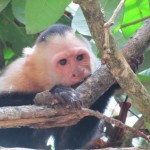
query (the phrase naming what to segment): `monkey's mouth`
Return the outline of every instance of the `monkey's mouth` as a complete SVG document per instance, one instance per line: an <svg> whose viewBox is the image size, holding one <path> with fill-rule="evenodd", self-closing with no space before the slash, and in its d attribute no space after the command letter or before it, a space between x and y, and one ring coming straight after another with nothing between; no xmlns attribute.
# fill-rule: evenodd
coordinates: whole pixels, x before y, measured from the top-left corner
<svg viewBox="0 0 150 150"><path fill-rule="evenodd" d="M82 81L80 82L75 84L71 86L74 90L75 89L84 82Z"/></svg>
<svg viewBox="0 0 150 150"><path fill-rule="evenodd" d="M91 74L85 78L81 81L71 86L74 90L75 89L80 85L88 78L92 75Z"/></svg>

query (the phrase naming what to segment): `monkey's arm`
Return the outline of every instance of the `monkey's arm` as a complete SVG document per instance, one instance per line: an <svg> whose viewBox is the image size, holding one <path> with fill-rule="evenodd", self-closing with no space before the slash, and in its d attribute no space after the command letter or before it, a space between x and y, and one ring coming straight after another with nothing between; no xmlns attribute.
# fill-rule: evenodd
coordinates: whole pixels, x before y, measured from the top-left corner
<svg viewBox="0 0 150 150"><path fill-rule="evenodd" d="M34 104L33 100L36 94L37 93L30 93L16 92L13 92L9 93L0 93L0 107L7 106L16 106L27 105Z"/></svg>
<svg viewBox="0 0 150 150"><path fill-rule="evenodd" d="M0 107L7 106L17 106L26 105L30 105L34 104L34 99L37 92L30 92L32 93L26 92L28 93L22 92L12 92L10 93L0 93ZM53 96L58 99L59 103L59 104L68 105L73 105L75 107L81 107L80 94L80 93L69 87L61 86L63 85L58 85L51 89L50 91Z"/></svg>

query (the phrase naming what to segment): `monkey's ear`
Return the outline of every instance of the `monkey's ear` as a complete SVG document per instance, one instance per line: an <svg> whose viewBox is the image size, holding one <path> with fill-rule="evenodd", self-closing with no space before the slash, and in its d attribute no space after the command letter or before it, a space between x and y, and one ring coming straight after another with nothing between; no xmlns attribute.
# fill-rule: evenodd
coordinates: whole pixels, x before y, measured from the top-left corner
<svg viewBox="0 0 150 150"><path fill-rule="evenodd" d="M33 48L29 47L27 47L23 49L23 55L26 56L27 56L33 53L34 49L34 46Z"/></svg>

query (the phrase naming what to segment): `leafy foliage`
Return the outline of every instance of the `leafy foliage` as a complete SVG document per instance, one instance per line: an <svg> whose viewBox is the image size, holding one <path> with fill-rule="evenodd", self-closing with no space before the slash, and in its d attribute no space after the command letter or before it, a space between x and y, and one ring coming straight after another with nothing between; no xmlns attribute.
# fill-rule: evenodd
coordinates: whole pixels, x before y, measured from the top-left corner
<svg viewBox="0 0 150 150"><path fill-rule="evenodd" d="M71 21L68 17L64 16L64 10L68 5L71 1L72 0L66 0L65 2L61 0L52 1L48 0L34 0L30 1L30 0L0 0L0 21L1 19L0 26L0 40L3 48L4 54L3 56L6 64L13 59L19 56L22 52L22 48L33 45L38 33L48 27L48 26L57 22L67 24L69 25Z"/></svg>
<svg viewBox="0 0 150 150"><path fill-rule="evenodd" d="M72 1L68 0L63 1L61 0L51 0L53 1L47 0L28 0L26 2L25 12L26 18L26 27L27 33L35 33L39 32L44 29L48 27L50 25L55 23L63 14L65 7L69 6L67 5Z"/></svg>

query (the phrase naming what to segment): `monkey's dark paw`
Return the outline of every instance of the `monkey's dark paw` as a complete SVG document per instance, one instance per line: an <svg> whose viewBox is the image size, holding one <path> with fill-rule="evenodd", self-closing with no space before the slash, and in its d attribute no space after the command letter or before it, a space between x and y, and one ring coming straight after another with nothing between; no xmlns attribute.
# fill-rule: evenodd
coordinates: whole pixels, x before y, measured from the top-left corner
<svg viewBox="0 0 150 150"><path fill-rule="evenodd" d="M63 86L61 85L57 86L56 86L50 90L50 91L54 97L55 99L56 97L57 101L58 99L61 104L69 107L69 106L77 108L81 108L82 106L81 95L82 94L78 92L72 88Z"/></svg>

